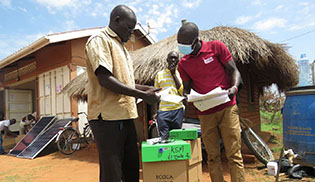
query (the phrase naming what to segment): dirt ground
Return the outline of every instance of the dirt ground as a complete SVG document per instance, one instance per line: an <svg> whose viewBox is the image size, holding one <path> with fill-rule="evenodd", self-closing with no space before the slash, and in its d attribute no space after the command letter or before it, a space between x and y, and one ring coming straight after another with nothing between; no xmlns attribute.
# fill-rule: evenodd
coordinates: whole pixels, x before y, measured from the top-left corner
<svg viewBox="0 0 315 182"><path fill-rule="evenodd" d="M87 148L82 149L68 156L62 154L58 151L52 150L44 150L39 156L32 160L30 159L24 159L6 155L0 155L0 182L73 182L98 182L98 161L97 150L94 143ZM263 167L265 166L257 161L253 163L245 162L245 174L247 182L268 182L275 181L275 177L267 175L267 169ZM315 181L315 178L304 178L301 180L293 180L286 177L286 175L281 175L279 181ZM207 171L207 167L204 163L203 168L203 182L210 182L209 174ZM225 181L230 182L230 179L228 171L228 166L225 161L223 165Z"/></svg>

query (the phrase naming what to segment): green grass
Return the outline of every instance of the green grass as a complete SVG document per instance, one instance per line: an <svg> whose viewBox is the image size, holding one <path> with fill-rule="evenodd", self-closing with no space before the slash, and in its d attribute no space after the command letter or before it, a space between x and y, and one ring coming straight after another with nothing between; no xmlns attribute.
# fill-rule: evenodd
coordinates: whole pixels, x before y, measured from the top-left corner
<svg viewBox="0 0 315 182"><path fill-rule="evenodd" d="M260 116L266 120L271 123L282 121L281 111L280 113L280 111L276 112L275 116L274 117L273 121L272 122L271 120L271 119L273 115L273 113L265 111L260 111Z"/></svg>
<svg viewBox="0 0 315 182"><path fill-rule="evenodd" d="M283 131L282 123L261 123L261 130L264 131L270 131L274 134L277 134L282 135Z"/></svg>
<svg viewBox="0 0 315 182"><path fill-rule="evenodd" d="M274 154L280 154L282 147L282 143L283 143L282 139L283 131L283 126L282 117L280 112L277 112L274 118L273 122L270 122L272 115L272 113L266 112L260 112L261 116L261 130L263 131L267 131L272 133L271 137L269 141L270 144L273 144L271 150Z"/></svg>
<svg viewBox="0 0 315 182"><path fill-rule="evenodd" d="M273 133L273 134L282 135L283 131L282 121L282 117L280 111L278 111L275 115L275 116L272 122L271 121L271 120L273 113L267 112L268 111L262 112L262 110L260 113L261 117L261 130L264 131L269 131Z"/></svg>

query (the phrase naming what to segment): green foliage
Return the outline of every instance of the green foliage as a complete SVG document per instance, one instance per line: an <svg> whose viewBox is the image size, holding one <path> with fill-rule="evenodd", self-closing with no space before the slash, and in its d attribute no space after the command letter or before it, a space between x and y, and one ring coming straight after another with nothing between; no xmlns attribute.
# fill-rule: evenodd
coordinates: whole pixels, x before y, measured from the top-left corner
<svg viewBox="0 0 315 182"><path fill-rule="evenodd" d="M272 123L261 123L261 130L264 131L270 131L274 134L277 134L282 135L283 131L282 122L276 122Z"/></svg>
<svg viewBox="0 0 315 182"><path fill-rule="evenodd" d="M277 112L274 121L275 122L270 123L268 119L265 119L273 115L269 114L271 113L261 112L262 113L265 115L261 117L261 130L264 131L271 132L272 134L270 139L267 143L271 144L272 148L270 148L274 155L274 156L278 156L279 155L282 148L282 142L283 144L282 138L283 132L283 128L281 115L280 113L280 117L278 113Z"/></svg>
<svg viewBox="0 0 315 182"><path fill-rule="evenodd" d="M266 111L262 111L261 109L260 113L260 117L261 115L262 119L264 119L270 122L272 119L272 117L274 113ZM273 124L274 123L282 122L282 116L280 111L277 111L273 120Z"/></svg>
<svg viewBox="0 0 315 182"><path fill-rule="evenodd" d="M261 130L263 131L267 131L272 133L271 137L268 143L273 144L274 144L272 148L270 148L273 153L275 154L279 154L282 148L282 143L283 127L282 116L280 111L276 112L273 122L270 122L271 118L273 114L267 111L262 112L261 110L260 115L261 113Z"/></svg>

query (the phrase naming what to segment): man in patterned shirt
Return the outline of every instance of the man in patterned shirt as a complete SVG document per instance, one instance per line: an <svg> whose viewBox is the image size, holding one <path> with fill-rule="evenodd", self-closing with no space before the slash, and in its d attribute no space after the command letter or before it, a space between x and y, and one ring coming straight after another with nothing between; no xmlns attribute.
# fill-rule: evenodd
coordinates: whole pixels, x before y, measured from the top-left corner
<svg viewBox="0 0 315 182"><path fill-rule="evenodd" d="M161 139L167 139L169 136L169 131L173 129L179 129L182 127L182 123L184 115L183 102L178 103L174 103L165 101L160 101L157 113L157 119L159 132ZM179 60L179 56L176 51L172 51L168 54L167 59L168 67L162 71L158 72L155 78L154 87L165 89L170 89L169 94L181 96L183 95L183 88L180 76L177 70L177 65Z"/></svg>
<svg viewBox="0 0 315 182"><path fill-rule="evenodd" d="M135 84L132 60L125 46L125 44L128 40L133 32L137 22L135 13L128 7L124 5L118 5L112 11L110 15L110 23L105 29L90 37L86 44L86 62L88 77L88 117L90 125L94 135L99 154L100 172L100 182L132 182L139 181L139 156L137 144L137 136L134 121L138 116L135 97L141 98L147 103L151 104L159 101L159 97L154 92L158 90L148 86Z"/></svg>

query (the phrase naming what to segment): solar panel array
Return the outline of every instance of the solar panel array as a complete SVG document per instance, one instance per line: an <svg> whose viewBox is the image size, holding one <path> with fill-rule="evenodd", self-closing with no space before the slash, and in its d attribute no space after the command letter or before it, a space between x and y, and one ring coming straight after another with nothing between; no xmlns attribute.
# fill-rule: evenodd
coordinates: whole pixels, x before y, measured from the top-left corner
<svg viewBox="0 0 315 182"><path fill-rule="evenodd" d="M15 146L11 151L10 149L9 155L13 155L15 156L21 153L24 149L28 147L30 143L32 143L41 132L45 131L46 128L55 120L55 116L43 116L45 117L41 117L40 119L31 129Z"/></svg>
<svg viewBox="0 0 315 182"><path fill-rule="evenodd" d="M33 159L34 158L53 140L54 140L58 133L60 129L61 128L66 126L71 122L72 118L68 118L66 119L61 119L57 121L43 133L36 138L31 144L20 153L17 156L17 157Z"/></svg>

